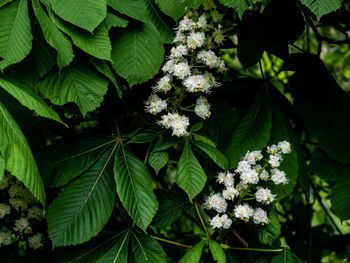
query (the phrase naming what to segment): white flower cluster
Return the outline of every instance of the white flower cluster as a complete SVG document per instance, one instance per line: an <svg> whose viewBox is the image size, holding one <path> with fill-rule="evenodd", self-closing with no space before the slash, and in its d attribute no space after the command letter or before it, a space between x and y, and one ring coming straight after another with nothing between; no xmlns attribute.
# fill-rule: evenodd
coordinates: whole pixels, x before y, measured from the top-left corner
<svg viewBox="0 0 350 263"><path fill-rule="evenodd" d="M207 9L204 11L199 9L194 11L188 12L179 23L174 40L174 45L171 49L165 63L162 68L164 76L160 78L152 89L153 93L149 97L145 103L145 108L146 112L156 115L164 111L171 111L162 115L158 124L168 129L172 129L172 134L176 136L184 136L188 135L187 129L189 125L189 117L178 113L181 111L193 112L199 117L203 119L209 118L211 114L210 109L210 104L204 96L200 95L194 105L183 107L182 103L188 93L204 93L209 94L213 88L220 87L214 74L222 74L226 69L225 63L215 52L224 40L224 36L221 30L220 31L223 16L214 9ZM165 100L154 93L161 93L168 96Z"/></svg>
<svg viewBox="0 0 350 263"><path fill-rule="evenodd" d="M33 230L37 224L44 219L44 211L38 207L38 203L28 189L14 177L6 175L4 175L0 181L0 188L6 200L4 203L0 203L0 223L1 227L0 236L0 247L9 245L19 240L19 247L25 250L27 242L30 248L37 249L43 247L43 235L40 233L33 234Z"/></svg>
<svg viewBox="0 0 350 263"><path fill-rule="evenodd" d="M283 154L288 154L292 151L290 143L286 141L282 141L275 145L268 146L267 151L268 157L265 159L261 151L248 151L238 164L234 172L220 172L217 176L216 182L224 186L222 192L212 193L207 197L203 206L209 210L214 209L218 214L211 219L210 223L213 228L229 228L234 221L240 221L248 222L251 220L256 224L267 224L270 222L266 211L261 207L255 207L258 205L269 205L276 199L276 195L271 192L271 190L258 184L263 181L270 181L276 185L283 184L287 184L288 180L284 171L277 169L283 159ZM232 212L227 211L232 203ZM278 158L278 162L270 160L274 160ZM251 204L254 201L254 205Z"/></svg>

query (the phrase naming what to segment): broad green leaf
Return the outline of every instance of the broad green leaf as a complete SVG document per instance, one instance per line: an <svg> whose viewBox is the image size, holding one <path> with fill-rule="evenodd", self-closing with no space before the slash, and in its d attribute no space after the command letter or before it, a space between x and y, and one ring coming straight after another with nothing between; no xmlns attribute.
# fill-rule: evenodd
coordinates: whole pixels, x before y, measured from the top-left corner
<svg viewBox="0 0 350 263"><path fill-rule="evenodd" d="M158 72L164 58L164 50L160 36L155 27L151 24L138 23L130 25L113 39L112 44L112 53L113 67L119 75L127 80L130 86L142 83L154 77Z"/></svg>
<svg viewBox="0 0 350 263"><path fill-rule="evenodd" d="M106 15L107 9L106 4L106 0L77 0L73 1L67 0L51 0L51 6L55 13L65 20L77 26L87 30L91 32L102 22Z"/></svg>
<svg viewBox="0 0 350 263"><path fill-rule="evenodd" d="M212 255L214 260L218 263L226 263L226 256L224 251L220 244L214 240L209 240L208 242L210 251Z"/></svg>
<svg viewBox="0 0 350 263"><path fill-rule="evenodd" d="M164 139L160 138L155 144L154 148L152 149L152 153L154 152L167 150L168 149L172 147L180 141L176 138L170 138L170 140L164 141Z"/></svg>
<svg viewBox="0 0 350 263"><path fill-rule="evenodd" d="M284 248L282 252L280 252L280 254L274 257L271 261L271 263L300 263L304 262L291 252L289 249L285 248Z"/></svg>
<svg viewBox="0 0 350 263"><path fill-rule="evenodd" d="M117 192L120 199L128 213L133 219L137 225L145 231L157 211L158 203L153 192L152 182L150 174L143 162L141 161L129 151L125 147L122 142L116 151L114 169Z"/></svg>
<svg viewBox="0 0 350 263"><path fill-rule="evenodd" d="M77 177L87 170L98 160L99 160L106 150L111 144L116 142L116 139L106 138L94 138L88 137L86 138L79 138L79 140L67 141L60 143L54 144L45 148L38 156L40 161L39 166L46 187L50 188L64 186L70 181Z"/></svg>
<svg viewBox="0 0 350 263"><path fill-rule="evenodd" d="M302 5L303 4L311 10L316 16L318 20L324 15L335 11L341 7L342 0L301 0Z"/></svg>
<svg viewBox="0 0 350 263"><path fill-rule="evenodd" d="M69 65L73 60L74 55L71 43L67 37L60 31L56 27L46 14L42 8L38 0L32 0L32 4L35 14L35 15L38 20L42 30L45 38L48 44L57 50L57 62L60 69Z"/></svg>
<svg viewBox="0 0 350 263"><path fill-rule="evenodd" d="M147 262L152 263L165 263L166 261L166 255L163 250L163 249L157 240L145 234L141 233L132 232L132 239L131 243L132 249L134 256L135 263L143 263Z"/></svg>
<svg viewBox="0 0 350 263"><path fill-rule="evenodd" d="M39 115L56 121L64 124L56 112L50 108L42 98L37 94L36 94L34 90L23 83L17 80L9 78L4 77L0 77L0 86L19 101L23 105L30 109L35 111Z"/></svg>
<svg viewBox="0 0 350 263"><path fill-rule="evenodd" d="M97 58L107 60L111 60L111 49L112 51L111 43L109 39L108 32L107 28L103 25L98 26L92 33L86 31L82 29L77 28L64 21L57 16L51 11L49 13L51 19L58 28L71 37L72 40L75 45L87 53Z"/></svg>
<svg viewBox="0 0 350 263"><path fill-rule="evenodd" d="M332 190L331 195L330 197L332 206L337 215L342 221L350 219L350 208L349 210L350 204L350 174L345 175L347 176L341 176L337 181L333 189Z"/></svg>
<svg viewBox="0 0 350 263"><path fill-rule="evenodd" d="M14 1L12 0L0 0L0 7L1 7L8 3Z"/></svg>
<svg viewBox="0 0 350 263"><path fill-rule="evenodd" d="M5 161L1 156L0 154L0 182L4 174L5 170Z"/></svg>
<svg viewBox="0 0 350 263"><path fill-rule="evenodd" d="M52 72L38 83L38 86L41 93L53 103L59 105L63 105L69 102L73 102L78 105L83 116L84 116L89 112L95 110L103 100L104 96L107 91L108 81L104 78L88 67L81 64L75 63L59 72L58 70Z"/></svg>
<svg viewBox="0 0 350 263"><path fill-rule="evenodd" d="M155 170L156 174L158 174L160 169L164 167L168 163L169 157L167 152L153 152L155 153L151 153L149 157L149 163L151 167Z"/></svg>
<svg viewBox="0 0 350 263"><path fill-rule="evenodd" d="M167 190L160 190L156 192L159 203L159 208L152 222L152 225L162 228L168 226L169 226L179 219L186 209L190 208L190 203L186 195L171 191Z"/></svg>
<svg viewBox="0 0 350 263"><path fill-rule="evenodd" d="M193 249L188 250L184 256L177 262L180 263L198 263L200 260L202 252L203 247L206 243L206 241L202 241L198 243L192 248Z"/></svg>
<svg viewBox="0 0 350 263"><path fill-rule="evenodd" d="M270 209L269 215L268 215L270 222L270 223L265 226L264 227L259 229L259 241L263 244L272 245L273 242L279 237L280 233L281 226L279 220L277 212L273 209Z"/></svg>
<svg viewBox="0 0 350 263"><path fill-rule="evenodd" d="M48 209L48 232L54 247L59 246L76 245L87 241L98 234L107 222L112 212L115 199L115 186L113 178L113 173L110 161L117 143L113 149L109 148L94 164L72 183L65 187L63 191L50 205Z"/></svg>
<svg viewBox="0 0 350 263"><path fill-rule="evenodd" d="M107 14L103 22L108 31L111 27L120 27L124 28L128 25L129 21L128 20L117 15L109 12L107 12Z"/></svg>
<svg viewBox="0 0 350 263"><path fill-rule="evenodd" d="M195 6L200 4L204 1L202 0L155 0L155 1L159 7L162 11L162 12L171 17L175 20L177 20L182 17L185 13L186 9L190 9Z"/></svg>
<svg viewBox="0 0 350 263"><path fill-rule="evenodd" d="M203 142L201 141L195 141L191 140L191 143L198 147L199 148L207 154L219 167L225 170L227 170L229 165L229 163L227 159L224 154L223 154L217 149L211 145Z"/></svg>
<svg viewBox="0 0 350 263"><path fill-rule="evenodd" d="M117 11L130 17L141 21L147 23L147 12L145 4L144 4L143 0L107 0L107 4Z"/></svg>
<svg viewBox="0 0 350 263"><path fill-rule="evenodd" d="M0 102L0 150L1 156L5 161L5 169L20 180L42 204L45 208L45 191L34 157L26 139L16 122L4 106Z"/></svg>
<svg viewBox="0 0 350 263"><path fill-rule="evenodd" d="M213 146L211 147L216 147L215 143L210 139L204 136L198 134L192 133L193 136L196 141L199 141L207 144Z"/></svg>
<svg viewBox="0 0 350 263"><path fill-rule="evenodd" d="M263 1L264 0L219 0L220 3L226 6L236 9L237 12L240 18L242 18L242 16L245 10L251 5L255 3Z"/></svg>
<svg viewBox="0 0 350 263"><path fill-rule="evenodd" d="M242 118L233 133L229 141L226 149L225 154L228 159L230 163L229 168L234 168L237 164L242 156L244 156L248 150L251 151L260 150L266 146L270 138L270 131L272 124L271 120L272 116L270 104L267 102L265 97L258 94L254 100L251 107L246 115L242 117Z"/></svg>
<svg viewBox="0 0 350 263"><path fill-rule="evenodd" d="M198 194L199 194L204 187L207 179L205 172L200 164L194 155L191 149L190 144L186 141L179 161L178 168L176 175L176 181L177 185L181 187L188 195L191 201Z"/></svg>
<svg viewBox="0 0 350 263"><path fill-rule="evenodd" d="M130 234L130 231L126 231L126 232L119 236L116 243L114 244L112 248L107 251L101 258L96 261L96 263L127 263L128 261L128 246Z"/></svg>
<svg viewBox="0 0 350 263"><path fill-rule="evenodd" d="M28 11L28 5L27 0L16 0L10 4L0 9L0 33L0 59L0 70L2 70L8 66L19 62L25 58L29 53L31 49L32 45L32 37L31 28L29 16Z"/></svg>
<svg viewBox="0 0 350 263"><path fill-rule="evenodd" d="M141 133L132 137L128 142L129 143L146 143L151 142L157 138L159 136L155 133Z"/></svg>
<svg viewBox="0 0 350 263"><path fill-rule="evenodd" d="M113 72L112 71L110 67L105 61L99 59L91 58L91 57L89 58L91 63L97 70L111 81L115 87L117 91L119 97L122 98L122 93L123 93L121 88L118 84Z"/></svg>

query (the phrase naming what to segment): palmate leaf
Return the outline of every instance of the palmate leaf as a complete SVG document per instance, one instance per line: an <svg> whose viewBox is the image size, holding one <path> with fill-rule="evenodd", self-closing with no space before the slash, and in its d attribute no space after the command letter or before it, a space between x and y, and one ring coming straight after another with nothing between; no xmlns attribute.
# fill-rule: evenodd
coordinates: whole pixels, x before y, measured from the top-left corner
<svg viewBox="0 0 350 263"><path fill-rule="evenodd" d="M260 150L266 146L269 140L270 136L270 131L272 124L271 120L272 116L270 104L266 101L267 99L259 93L256 97L251 107L248 112L240 121L233 133L228 143L228 145L225 151L225 154L228 159L230 163L229 168L234 168L237 164L242 156L244 156L248 150L251 151Z"/></svg>
<svg viewBox="0 0 350 263"><path fill-rule="evenodd" d="M104 96L107 91L108 81L104 78L88 67L82 64L78 64L74 63L60 72L57 70L53 71L38 83L38 86L41 93L53 103L59 105L63 105L69 102L73 102L78 105L83 116L84 116L89 112L95 110L103 100Z"/></svg>
<svg viewBox="0 0 350 263"><path fill-rule="evenodd" d="M0 70L2 70L8 66L16 63L24 59L29 53L31 49L32 45L32 36L30 23L28 11L28 5L27 0L17 0L0 9L0 33Z"/></svg>
<svg viewBox="0 0 350 263"><path fill-rule="evenodd" d="M150 79L157 74L164 58L164 50L160 36L156 28L151 24L139 23L135 24L130 25L112 40L112 53L113 67L117 73L119 75L127 80L130 86L142 83Z"/></svg>
<svg viewBox="0 0 350 263"><path fill-rule="evenodd" d="M125 147L122 142L116 151L114 169L117 192L120 199L128 213L133 219L138 226L144 230L148 227L158 208L158 203L152 189L153 189L150 173L142 161L141 161L129 151Z"/></svg>
<svg viewBox="0 0 350 263"><path fill-rule="evenodd" d="M50 108L40 96L34 92L34 90L23 83L17 80L5 77L0 76L0 86L19 101L23 105L30 109L35 111L39 115L56 121L64 124L56 112Z"/></svg>
<svg viewBox="0 0 350 263"><path fill-rule="evenodd" d="M34 157L26 139L16 122L4 106L0 102L0 150L1 156L5 161L5 169L20 180L45 207L45 193L42 181Z"/></svg>
<svg viewBox="0 0 350 263"><path fill-rule="evenodd" d="M186 141L179 161L178 168L176 175L176 181L177 185L181 187L188 195L191 201L198 194L199 194L204 187L207 179L205 172L193 153L191 149L190 144Z"/></svg>
<svg viewBox="0 0 350 263"><path fill-rule="evenodd" d="M342 0L301 0L302 5L303 4L311 10L316 16L318 20L324 15L335 11L341 7Z"/></svg>
<svg viewBox="0 0 350 263"><path fill-rule="evenodd" d="M186 9L188 10L197 5L201 4L204 0L155 0L155 1L159 7L162 11L162 12L171 17L175 20L177 20L183 16L186 11Z"/></svg>
<svg viewBox="0 0 350 263"><path fill-rule="evenodd" d="M60 69L69 65L72 61L74 56L72 47L71 43L67 37L59 30L57 28L49 18L44 11L41 6L38 0L32 0L32 4L35 14L35 15L38 20L40 25L43 32L44 37L49 45L53 47L53 48L57 50L57 62Z"/></svg>
<svg viewBox="0 0 350 263"><path fill-rule="evenodd" d="M139 263L143 263L147 262L152 263L165 263L166 261L166 255L163 250L158 241L147 235L142 233L132 232L132 239L131 241L132 251L134 255L134 261L132 262Z"/></svg>
<svg viewBox="0 0 350 263"><path fill-rule="evenodd" d="M107 60L111 60L111 51L112 49L108 34L108 30L103 24L99 26L91 33L79 28L75 27L64 21L57 16L51 11L49 11L49 15L51 19L57 27L65 33L70 36L74 44L82 50L91 55L97 58Z"/></svg>
<svg viewBox="0 0 350 263"><path fill-rule="evenodd" d="M63 246L79 244L87 241L91 238L99 233L107 222L112 212L115 199L115 184L114 184L112 167L110 162L117 144L112 149L111 147L87 170L83 174L70 184L64 188L63 192L51 203L48 209L48 232L54 247L59 246Z"/></svg>
<svg viewBox="0 0 350 263"><path fill-rule="evenodd" d="M51 0L51 6L55 13L65 20L77 26L87 30L91 32L102 22L106 15L107 9L105 0L77 0L73 1L67 0Z"/></svg>

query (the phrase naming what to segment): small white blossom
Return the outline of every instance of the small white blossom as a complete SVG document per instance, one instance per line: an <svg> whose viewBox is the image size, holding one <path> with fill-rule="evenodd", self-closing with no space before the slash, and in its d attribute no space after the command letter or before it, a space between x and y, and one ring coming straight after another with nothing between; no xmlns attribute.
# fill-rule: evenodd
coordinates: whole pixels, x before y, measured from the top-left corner
<svg viewBox="0 0 350 263"><path fill-rule="evenodd" d="M166 101L161 99L155 94L151 94L145 104L145 110L150 113L155 115L158 113L159 113L167 108L167 103Z"/></svg>
<svg viewBox="0 0 350 263"><path fill-rule="evenodd" d="M173 74L174 72L174 68L177 62L177 60L168 60L162 68L162 71L165 73Z"/></svg>
<svg viewBox="0 0 350 263"><path fill-rule="evenodd" d="M277 145L274 144L270 146L267 146L267 153L271 154L272 155L276 154L278 152L278 148Z"/></svg>
<svg viewBox="0 0 350 263"><path fill-rule="evenodd" d="M272 180L276 185L281 184L288 184L288 180L284 171L280 171L279 169L271 169L271 178Z"/></svg>
<svg viewBox="0 0 350 263"><path fill-rule="evenodd" d="M12 239L13 234L10 232L0 232L0 247L3 246L10 245L13 241L13 237Z"/></svg>
<svg viewBox="0 0 350 263"><path fill-rule="evenodd" d="M251 165L248 161L244 160L243 160L239 162L238 165L237 169L236 170L237 173L242 173L248 170L251 170Z"/></svg>
<svg viewBox="0 0 350 263"><path fill-rule="evenodd" d="M213 36L214 42L220 46L225 39L225 37L220 28L218 28L213 32Z"/></svg>
<svg viewBox="0 0 350 263"><path fill-rule="evenodd" d="M189 18L185 16L179 23L178 31L182 32L189 31L195 28L196 24L192 19L189 19Z"/></svg>
<svg viewBox="0 0 350 263"><path fill-rule="evenodd" d="M229 172L227 172L225 177L224 184L227 187L233 186L234 184L234 174L233 174Z"/></svg>
<svg viewBox="0 0 350 263"><path fill-rule="evenodd" d="M219 72L221 72L221 73L226 71L228 68L227 68L224 60L220 60L220 62L218 68Z"/></svg>
<svg viewBox="0 0 350 263"><path fill-rule="evenodd" d="M244 205L239 205L235 207L234 211L234 215L235 217L244 221L247 222L249 221L250 217L252 217L254 213L254 210L247 204L242 204Z"/></svg>
<svg viewBox="0 0 350 263"><path fill-rule="evenodd" d="M256 208L258 209L255 209L253 216L253 222L256 224L269 224L269 220L267 214L267 212L260 208Z"/></svg>
<svg viewBox="0 0 350 263"><path fill-rule="evenodd" d="M218 184L223 184L225 180L226 174L227 173L221 172L220 172L217 177L216 182L220 183Z"/></svg>
<svg viewBox="0 0 350 263"><path fill-rule="evenodd" d="M196 103L195 110L194 108L196 114L201 118L204 119L209 118L211 114L210 109L210 105L205 97L201 96L197 99Z"/></svg>
<svg viewBox="0 0 350 263"><path fill-rule="evenodd" d="M34 249L38 249L42 247L43 247L42 238L42 234L40 233L38 233L28 238L29 246Z"/></svg>
<svg viewBox="0 0 350 263"><path fill-rule="evenodd" d="M196 24L196 28L202 29L206 29L207 27L207 19L205 15L206 14L202 14L198 19L197 23Z"/></svg>
<svg viewBox="0 0 350 263"><path fill-rule="evenodd" d="M30 208L29 207L27 217L30 218L37 219L39 220L43 218L43 210L38 207L35 206Z"/></svg>
<svg viewBox="0 0 350 263"><path fill-rule="evenodd" d="M269 174L264 168L264 170L260 172L259 177L260 179L264 180L268 180L269 178Z"/></svg>
<svg viewBox="0 0 350 263"><path fill-rule="evenodd" d="M233 187L231 186L229 188L228 186L225 190L224 189L222 193L223 197L227 200L229 200L233 201L235 197L239 196L239 191Z"/></svg>
<svg viewBox="0 0 350 263"><path fill-rule="evenodd" d="M242 183L245 184L257 184L259 180L259 178L258 174L255 170L251 169L249 170L247 170L241 173L240 178Z"/></svg>
<svg viewBox="0 0 350 263"><path fill-rule="evenodd" d="M171 83L172 79L170 75L165 75L158 81L156 86L153 88L154 92L162 92L167 93L168 91L172 89Z"/></svg>
<svg viewBox="0 0 350 263"><path fill-rule="evenodd" d="M204 75L191 75L193 76L189 76L183 83L183 84L187 89L188 92L200 92L198 91L204 92L208 92L211 87L210 82L206 79Z"/></svg>
<svg viewBox="0 0 350 263"><path fill-rule="evenodd" d="M5 203L0 203L0 219L4 218L5 216L10 214L11 213L11 209L10 205L9 205Z"/></svg>
<svg viewBox="0 0 350 263"><path fill-rule="evenodd" d="M168 129L172 128L173 132L173 135L180 136L184 136L188 134L187 129L189 125L189 121L188 117L179 115L178 113L169 113L166 115L161 116L162 120L161 119L158 123Z"/></svg>
<svg viewBox="0 0 350 263"><path fill-rule="evenodd" d="M184 79L191 74L190 66L189 66L187 62L181 62L179 63L174 65L174 70L173 75L177 77L182 80Z"/></svg>
<svg viewBox="0 0 350 263"><path fill-rule="evenodd" d="M205 42L205 33L203 32L191 32L187 38L187 44L188 48L193 49L199 48L203 46Z"/></svg>
<svg viewBox="0 0 350 263"><path fill-rule="evenodd" d="M255 165L257 161L259 161L263 158L263 154L262 156L261 151L251 151L253 152L247 151L246 155L244 156L243 160L247 161L249 164L254 165Z"/></svg>
<svg viewBox="0 0 350 263"><path fill-rule="evenodd" d="M198 53L197 58L198 60L204 64L211 68L215 68L219 67L221 61L220 58L218 58L214 52L210 50L209 51L203 50L202 50Z"/></svg>
<svg viewBox="0 0 350 263"><path fill-rule="evenodd" d="M289 154L292 150L291 151L291 146L289 142L285 141L281 141L283 142L279 142L277 146L278 149L281 150L283 154Z"/></svg>
<svg viewBox="0 0 350 263"><path fill-rule="evenodd" d="M229 219L227 214L223 214L220 219L221 219L222 225L223 228L225 229L229 229L232 223L232 221L230 218Z"/></svg>
<svg viewBox="0 0 350 263"><path fill-rule="evenodd" d="M210 224L212 227L212 228L216 229L214 228L222 228L223 226L221 218L219 214L216 215L216 216L211 219Z"/></svg>
<svg viewBox="0 0 350 263"><path fill-rule="evenodd" d="M175 36L174 40L173 41L174 43L178 43L185 44L187 41L186 36L183 32L179 31L178 31Z"/></svg>
<svg viewBox="0 0 350 263"><path fill-rule="evenodd" d="M26 230L31 230L30 224L28 220L28 218L21 218L16 220L15 221L15 226L13 230L18 232L22 232Z"/></svg>
<svg viewBox="0 0 350 263"><path fill-rule="evenodd" d="M208 196L205 202L204 207L210 210L211 209L215 209L218 213L222 213L226 211L227 207L227 203L220 193L213 193L209 196Z"/></svg>
<svg viewBox="0 0 350 263"><path fill-rule="evenodd" d="M178 59L182 57L187 55L188 54L188 50L186 46L181 44L181 45L172 48L171 51L170 59Z"/></svg>
<svg viewBox="0 0 350 263"><path fill-rule="evenodd" d="M255 194L255 195L257 202L262 202L264 204L269 204L275 200L276 195L272 194L270 190L271 189L265 188L258 188Z"/></svg>
<svg viewBox="0 0 350 263"><path fill-rule="evenodd" d="M275 155L270 155L269 158L269 164L271 164L272 168L279 167L281 162L283 159L283 157L279 154L273 154Z"/></svg>
<svg viewBox="0 0 350 263"><path fill-rule="evenodd" d="M216 80L214 76L209 72L206 71L203 75L205 79L206 80L207 80L210 86L210 87L215 88L220 86L220 85ZM206 91L207 92L210 90Z"/></svg>

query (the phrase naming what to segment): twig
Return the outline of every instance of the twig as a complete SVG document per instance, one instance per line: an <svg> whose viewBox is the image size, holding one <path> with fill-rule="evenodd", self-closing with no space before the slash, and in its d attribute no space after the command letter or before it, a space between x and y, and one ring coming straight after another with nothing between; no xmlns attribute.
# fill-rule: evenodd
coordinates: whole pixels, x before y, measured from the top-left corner
<svg viewBox="0 0 350 263"><path fill-rule="evenodd" d="M171 244L178 246L179 246L190 249L193 247L183 244L173 241L161 238L156 236L151 235L149 235L153 238L160 241Z"/></svg>
<svg viewBox="0 0 350 263"><path fill-rule="evenodd" d="M248 248L248 242L244 241L246 240L242 238L234 228L231 229L231 230L236 237L242 245L246 248Z"/></svg>

